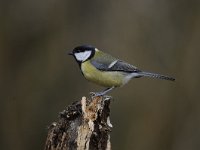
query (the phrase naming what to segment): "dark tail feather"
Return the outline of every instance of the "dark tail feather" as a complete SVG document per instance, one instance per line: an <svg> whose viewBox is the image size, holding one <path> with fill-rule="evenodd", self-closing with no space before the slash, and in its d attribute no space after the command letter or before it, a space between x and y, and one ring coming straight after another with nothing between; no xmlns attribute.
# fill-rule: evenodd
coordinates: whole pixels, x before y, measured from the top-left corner
<svg viewBox="0 0 200 150"><path fill-rule="evenodd" d="M146 77L148 77L160 79L166 80L175 81L175 78L163 75L154 73L146 72L139 72L139 75Z"/></svg>

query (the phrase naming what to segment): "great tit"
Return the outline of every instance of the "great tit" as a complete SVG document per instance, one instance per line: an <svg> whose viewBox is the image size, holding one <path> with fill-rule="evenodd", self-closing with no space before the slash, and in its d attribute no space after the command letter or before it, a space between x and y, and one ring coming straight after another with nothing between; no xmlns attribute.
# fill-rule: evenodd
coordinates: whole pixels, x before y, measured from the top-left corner
<svg viewBox="0 0 200 150"><path fill-rule="evenodd" d="M148 77L167 80L174 81L175 79L171 77L159 74L141 71L136 67L123 61L103 52L94 47L90 45L83 45L81 46L75 47L72 52L69 53L69 55L72 55L75 59L79 65L81 71L83 75L86 79L95 83L102 86L107 87L104 91L94 93L95 96L100 96L104 95L108 92L117 87L120 87L124 85L128 82L133 78Z"/></svg>

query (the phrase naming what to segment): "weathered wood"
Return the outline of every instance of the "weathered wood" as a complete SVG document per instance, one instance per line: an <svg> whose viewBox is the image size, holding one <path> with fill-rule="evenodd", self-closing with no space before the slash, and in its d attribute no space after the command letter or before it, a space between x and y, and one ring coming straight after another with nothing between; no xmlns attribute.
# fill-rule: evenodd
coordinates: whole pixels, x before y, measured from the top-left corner
<svg viewBox="0 0 200 150"><path fill-rule="evenodd" d="M112 126L110 122L110 116L109 118L110 112L109 105L112 98L104 96L105 97L95 97L88 99L86 97L82 97L82 100L75 102L71 105L66 108L66 110L62 111L59 115L58 121L51 124L49 129L44 150L111 150L110 134Z"/></svg>

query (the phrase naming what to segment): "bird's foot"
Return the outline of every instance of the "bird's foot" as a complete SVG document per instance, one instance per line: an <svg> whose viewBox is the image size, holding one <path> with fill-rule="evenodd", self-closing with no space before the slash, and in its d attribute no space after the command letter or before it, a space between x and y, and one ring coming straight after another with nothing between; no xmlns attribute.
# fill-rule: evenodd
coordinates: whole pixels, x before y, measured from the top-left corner
<svg viewBox="0 0 200 150"><path fill-rule="evenodd" d="M103 91L99 92L90 92L90 95L93 96L97 97L98 96L103 96L116 87L113 87L115 86L108 88Z"/></svg>
<svg viewBox="0 0 200 150"><path fill-rule="evenodd" d="M89 94L92 98L99 97L103 97L105 101L106 100L112 99L112 96L105 95L105 92L90 92Z"/></svg>
<svg viewBox="0 0 200 150"><path fill-rule="evenodd" d="M92 97L99 97L104 96L104 93L102 92L91 92L88 94Z"/></svg>

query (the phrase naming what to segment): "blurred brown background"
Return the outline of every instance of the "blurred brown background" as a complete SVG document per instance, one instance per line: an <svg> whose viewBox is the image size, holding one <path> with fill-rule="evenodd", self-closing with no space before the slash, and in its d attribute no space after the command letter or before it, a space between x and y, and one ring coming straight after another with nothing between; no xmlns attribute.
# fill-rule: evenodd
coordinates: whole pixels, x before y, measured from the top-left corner
<svg viewBox="0 0 200 150"><path fill-rule="evenodd" d="M110 93L115 99L111 106L111 120L114 127L112 131L112 146L114 150L130 149L139 150L200 150L200 73L199 69L200 61L200 1L196 0L118 0L112 1L84 0L18 0L0 1L0 118L0 142L1 150L39 150L43 148L47 133L47 126L57 119L58 113L73 101L78 100L91 91L96 91L104 89L88 82L83 78L75 61L65 53L81 44L91 44L144 70L170 75L176 77L176 82L165 81L143 78L133 80L127 85Z"/></svg>

